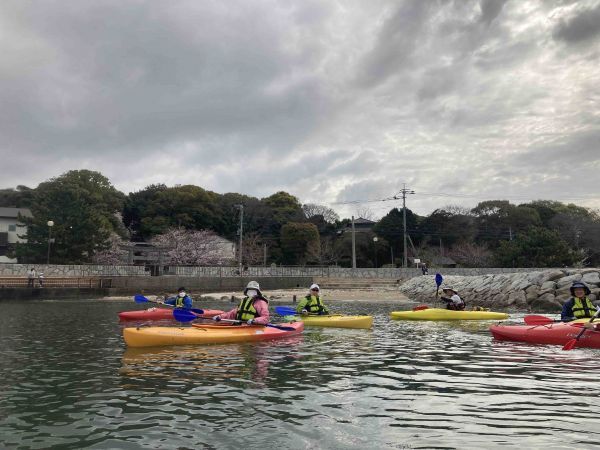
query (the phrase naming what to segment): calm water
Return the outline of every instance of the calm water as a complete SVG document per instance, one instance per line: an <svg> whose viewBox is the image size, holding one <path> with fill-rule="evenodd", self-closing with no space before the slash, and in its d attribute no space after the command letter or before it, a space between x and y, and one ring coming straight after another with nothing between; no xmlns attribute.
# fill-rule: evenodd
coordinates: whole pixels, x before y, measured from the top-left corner
<svg viewBox="0 0 600 450"><path fill-rule="evenodd" d="M598 350L579 349L567 352L560 348L493 342L485 323L429 323L389 321L388 312L397 308L393 304L361 305L336 302L340 311L375 314L373 331L307 328L305 334L288 340L255 344L185 347L144 350L125 349L116 312L140 308L132 302L45 301L0 304L0 447L80 449L197 448L369 449L374 448L491 448L520 446L526 448L590 448L600 443L598 399ZM230 303L210 303L204 306L229 310Z"/></svg>

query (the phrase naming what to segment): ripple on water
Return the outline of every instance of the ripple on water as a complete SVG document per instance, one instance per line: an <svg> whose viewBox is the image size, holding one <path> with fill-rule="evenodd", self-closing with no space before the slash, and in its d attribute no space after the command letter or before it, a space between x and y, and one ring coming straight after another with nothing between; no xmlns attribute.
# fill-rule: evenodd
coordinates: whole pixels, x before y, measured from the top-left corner
<svg viewBox="0 0 600 450"><path fill-rule="evenodd" d="M4 303L0 324L0 447L15 448L278 448L488 448L504 446L590 448L599 440L594 428L600 417L595 407L598 351L582 349L566 352L557 347L545 347L492 341L487 323L429 323L389 321L388 312L397 308L390 304L366 305L338 304L349 312L372 311L375 315L374 330L352 330L307 328L305 334L287 340L240 345L199 346L146 349L125 349L115 313L132 307L131 303L71 302ZM227 310L228 304L217 303L204 306Z"/></svg>

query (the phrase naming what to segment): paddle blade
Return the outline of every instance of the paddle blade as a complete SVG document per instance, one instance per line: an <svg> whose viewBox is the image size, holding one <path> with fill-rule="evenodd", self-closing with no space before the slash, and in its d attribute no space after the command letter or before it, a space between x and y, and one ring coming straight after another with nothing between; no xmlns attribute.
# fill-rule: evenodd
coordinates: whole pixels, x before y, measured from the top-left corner
<svg viewBox="0 0 600 450"><path fill-rule="evenodd" d="M174 309L173 312L174 319L180 322L189 322L194 320L198 317L192 312L187 310L181 309Z"/></svg>
<svg viewBox="0 0 600 450"><path fill-rule="evenodd" d="M577 339L573 339L569 341L563 346L562 350L572 350L575 346L577 342Z"/></svg>
<svg viewBox="0 0 600 450"><path fill-rule="evenodd" d="M296 329L293 327L285 326L270 324L265 324L265 326L274 328L279 329L285 331L293 331Z"/></svg>
<svg viewBox="0 0 600 450"><path fill-rule="evenodd" d="M295 309L295 308L283 306L278 306L276 307L275 308L275 312L279 315L283 316L290 315L296 315L297 313Z"/></svg>
<svg viewBox="0 0 600 450"><path fill-rule="evenodd" d="M544 325L551 324L555 322L554 320L540 315L528 315L523 318L526 325Z"/></svg>
<svg viewBox="0 0 600 450"><path fill-rule="evenodd" d="M137 293L134 297L135 302L138 303L142 303L151 302L145 296L138 294Z"/></svg>
<svg viewBox="0 0 600 450"><path fill-rule="evenodd" d="M205 312L204 310L200 309L192 308L191 311L197 314L203 315Z"/></svg>
<svg viewBox="0 0 600 450"><path fill-rule="evenodd" d="M435 278L436 285L439 287L442 283L443 282L443 278L441 274L440 273L436 273Z"/></svg>

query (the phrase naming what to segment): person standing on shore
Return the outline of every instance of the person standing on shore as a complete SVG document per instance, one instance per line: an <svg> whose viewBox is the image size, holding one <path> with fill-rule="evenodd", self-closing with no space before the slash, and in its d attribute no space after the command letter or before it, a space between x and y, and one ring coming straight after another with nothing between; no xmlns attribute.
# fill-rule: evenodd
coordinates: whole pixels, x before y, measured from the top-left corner
<svg viewBox="0 0 600 450"><path fill-rule="evenodd" d="M231 310L226 313L212 317L214 321L218 321L225 319L235 320L246 323L250 325L254 324L259 325L264 325L269 323L269 317L268 300L261 294L259 283L255 281L250 281L244 291L245 296L241 301L238 307Z"/></svg>
<svg viewBox="0 0 600 450"><path fill-rule="evenodd" d="M326 315L330 313L323 303L319 295L320 289L317 284L311 284L309 293L297 304L296 310L297 312L303 314L311 314Z"/></svg>
<svg viewBox="0 0 600 450"><path fill-rule="evenodd" d="M44 286L44 273L42 272L40 272L38 276L38 278L39 286L42 287Z"/></svg>
<svg viewBox="0 0 600 450"><path fill-rule="evenodd" d="M570 291L572 296L563 306L561 314L561 321L566 322L578 319L587 318L592 318L596 312L596 308L588 296L591 292L589 288L582 282L574 282L570 288Z"/></svg>
<svg viewBox="0 0 600 450"><path fill-rule="evenodd" d="M35 268L31 268L29 272L28 273L28 283L27 287L34 287L35 281L37 275L36 274Z"/></svg>
<svg viewBox="0 0 600 450"><path fill-rule="evenodd" d="M170 297L163 302L166 304L176 306L174 307L179 308L192 309L192 298L187 295L185 287L180 287L178 290L178 294L174 297Z"/></svg>

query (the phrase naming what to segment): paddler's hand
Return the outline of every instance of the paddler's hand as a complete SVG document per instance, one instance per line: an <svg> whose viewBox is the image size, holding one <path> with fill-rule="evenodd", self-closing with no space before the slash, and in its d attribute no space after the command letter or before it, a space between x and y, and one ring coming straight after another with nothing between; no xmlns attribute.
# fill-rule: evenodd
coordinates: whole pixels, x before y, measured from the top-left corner
<svg viewBox="0 0 600 450"><path fill-rule="evenodd" d="M309 312L305 309L304 308L301 312L302 315L307 315L308 313Z"/></svg>
<svg viewBox="0 0 600 450"><path fill-rule="evenodd" d="M585 322L583 326L585 329L592 330L595 328L596 324L594 323L587 322L586 324Z"/></svg>
<svg viewBox="0 0 600 450"><path fill-rule="evenodd" d="M149 308L148 311L154 311L158 308L155 307L151 307L153 308Z"/></svg>
<svg viewBox="0 0 600 450"><path fill-rule="evenodd" d="M212 319L217 322L221 321L221 317L218 315L215 316L214 315Z"/></svg>
<svg viewBox="0 0 600 450"><path fill-rule="evenodd" d="M247 322L248 325L252 325L254 322L254 320L253 319L249 319Z"/></svg>

